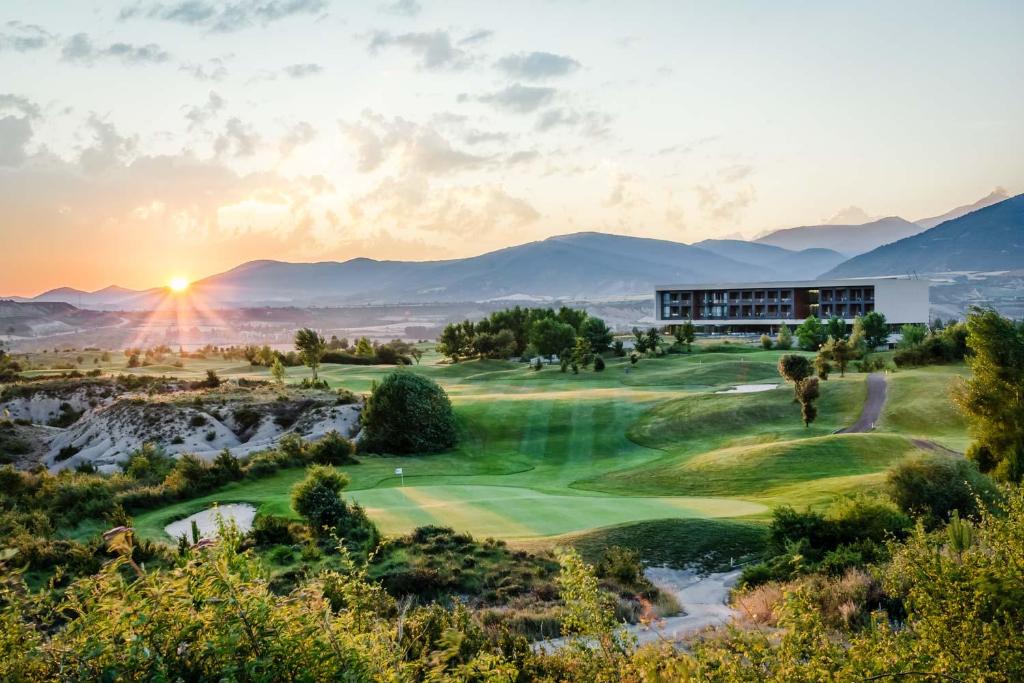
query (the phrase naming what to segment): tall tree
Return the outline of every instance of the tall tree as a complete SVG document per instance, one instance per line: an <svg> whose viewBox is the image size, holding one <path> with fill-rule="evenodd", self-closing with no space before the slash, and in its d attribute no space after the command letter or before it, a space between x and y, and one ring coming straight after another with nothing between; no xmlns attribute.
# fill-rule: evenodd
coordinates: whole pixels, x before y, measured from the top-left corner
<svg viewBox="0 0 1024 683"><path fill-rule="evenodd" d="M613 337L612 333L605 322L601 318L593 317L588 317L583 323L580 331L580 335L586 338L589 343L593 353L603 353L607 351L612 343Z"/></svg>
<svg viewBox="0 0 1024 683"><path fill-rule="evenodd" d="M847 335L847 325L844 319L833 314L828 320L826 324L826 335L836 340L842 339L846 339Z"/></svg>
<svg viewBox="0 0 1024 683"><path fill-rule="evenodd" d="M796 329L795 334L798 340L800 348L807 351L817 351L827 338L826 331L819 318L813 315L807 317L800 326Z"/></svg>
<svg viewBox="0 0 1024 683"><path fill-rule="evenodd" d="M853 357L854 353L849 341L841 339L834 339L830 338L822 348L819 353L823 357L834 362L839 369L841 377L845 377L845 370Z"/></svg>
<svg viewBox="0 0 1024 683"><path fill-rule="evenodd" d="M647 332L646 336L647 338L647 347L652 353L656 353L659 349L661 338L658 328L652 327Z"/></svg>
<svg viewBox="0 0 1024 683"><path fill-rule="evenodd" d="M780 327L778 331L775 343L776 348L782 350L789 350L792 346L792 334L788 326L784 322Z"/></svg>
<svg viewBox="0 0 1024 683"><path fill-rule="evenodd" d="M861 325L863 329L865 342L868 351L872 351L887 343L889 335L889 329L888 324L884 315L877 311L872 311L861 317Z"/></svg>
<svg viewBox="0 0 1024 683"><path fill-rule="evenodd" d="M685 344L687 352L690 352L692 344L696 336L696 330L692 320L688 320L683 323L674 327L673 334L677 342L681 345Z"/></svg>
<svg viewBox="0 0 1024 683"><path fill-rule="evenodd" d="M553 318L545 318L535 322L531 330L530 343L535 346L539 354L549 358L556 354L560 354L565 349L574 347L576 334L574 328L570 325Z"/></svg>
<svg viewBox="0 0 1024 683"><path fill-rule="evenodd" d="M967 318L967 363L972 375L954 390L954 400L968 419L973 441L966 455L976 462L981 472L991 472L999 479L1020 482L1024 473L1024 324L1003 317L993 310L973 308Z"/></svg>
<svg viewBox="0 0 1024 683"><path fill-rule="evenodd" d="M318 381L318 369L321 358L325 350L326 344L324 337L317 332L309 328L304 328L297 331L295 335L295 347L301 353L304 363L311 368L313 375L313 381Z"/></svg>
<svg viewBox="0 0 1024 683"><path fill-rule="evenodd" d="M785 380L794 384L794 402L800 403L802 418L806 428L816 418L817 410L814 401L820 396L818 377L813 377L814 368L811 362L806 356L794 354L788 354L780 357L778 364L779 373Z"/></svg>

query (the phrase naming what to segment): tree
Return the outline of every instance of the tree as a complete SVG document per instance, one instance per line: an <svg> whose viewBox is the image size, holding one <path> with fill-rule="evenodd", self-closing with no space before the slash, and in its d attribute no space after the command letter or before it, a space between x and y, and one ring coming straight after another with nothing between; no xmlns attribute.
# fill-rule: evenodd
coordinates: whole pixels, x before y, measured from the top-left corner
<svg viewBox="0 0 1024 683"><path fill-rule="evenodd" d="M406 371L400 370L389 374L372 389L361 415L363 433L360 445L361 450L369 452L401 454L427 453L441 451L453 446L457 439L456 423L450 400L442 387L429 378Z"/></svg>
<svg viewBox="0 0 1024 683"><path fill-rule="evenodd" d="M696 336L696 330L692 320L688 320L681 324L674 327L673 334L677 342L681 345L685 345L687 352L691 352L691 346Z"/></svg>
<svg viewBox="0 0 1024 683"><path fill-rule="evenodd" d="M817 377L809 377L799 382L796 386L798 400L801 406L801 413L803 422L807 428L815 420L817 413L817 409L814 402L820 395L819 386L819 381Z"/></svg>
<svg viewBox="0 0 1024 683"><path fill-rule="evenodd" d="M866 337L864 329L862 317L857 316L854 321L851 333L848 340L848 345L850 350L851 358L859 358L863 357L867 350L866 343Z"/></svg>
<svg viewBox="0 0 1024 683"><path fill-rule="evenodd" d="M613 340L613 336L610 330L606 324L602 319L595 317L588 317L583 323L580 330L580 335L588 340L593 353L603 353L607 351Z"/></svg>
<svg viewBox="0 0 1024 683"><path fill-rule="evenodd" d="M570 325L551 318L545 318L535 322L531 330L530 343L537 348L539 354L549 358L574 345L576 336L574 328Z"/></svg>
<svg viewBox="0 0 1024 683"><path fill-rule="evenodd" d="M651 327L647 332L646 336L647 340L647 347L650 352L657 353L660 347L661 337L657 328Z"/></svg>
<svg viewBox="0 0 1024 683"><path fill-rule="evenodd" d="M933 528L946 522L954 511L967 518L976 518L980 512L979 502L985 505L993 503L998 498L998 492L989 478L979 472L976 466L969 461L944 455L929 455L902 461L891 469L887 477L888 492L893 501L907 514L922 517L927 528Z"/></svg>
<svg viewBox="0 0 1024 683"><path fill-rule="evenodd" d="M375 355L374 347L367 337L363 336L358 339L355 348L355 355L363 357L371 357Z"/></svg>
<svg viewBox="0 0 1024 683"><path fill-rule="evenodd" d="M580 309L574 309L562 306L557 313L557 319L561 322L569 325L573 327L574 333L578 332L582 332L583 325L588 317L587 311Z"/></svg>
<svg viewBox="0 0 1024 683"><path fill-rule="evenodd" d="M813 315L807 317L800 326L796 329L795 334L798 340L800 348L806 351L817 351L825 341L827 337L826 331L819 318Z"/></svg>
<svg viewBox="0 0 1024 683"><path fill-rule="evenodd" d="M775 343L776 348L782 350L789 350L792 346L792 334L791 332L786 324L782 324L778 331Z"/></svg>
<svg viewBox="0 0 1024 683"><path fill-rule="evenodd" d="M304 328L297 331L295 335L295 345L296 349L301 355L304 363L311 368L313 376L313 381L316 382L318 378L317 372L321 358L325 350L326 343L322 335L315 331L309 328Z"/></svg>
<svg viewBox="0 0 1024 683"><path fill-rule="evenodd" d="M410 349L409 354L414 360L417 365L419 364L421 359L423 355L423 352L418 346L414 346Z"/></svg>
<svg viewBox="0 0 1024 683"><path fill-rule="evenodd" d="M270 373L276 383L283 384L285 379L286 371L284 366L281 362L280 358L275 357L270 369Z"/></svg>
<svg viewBox="0 0 1024 683"><path fill-rule="evenodd" d="M624 344L622 340L616 339L612 345L612 351L617 357L621 357L625 356L625 351Z"/></svg>
<svg viewBox="0 0 1024 683"><path fill-rule="evenodd" d="M819 352L819 356L823 356L825 359L833 361L839 369L841 377L845 377L845 370L854 354L849 342L845 340L830 338Z"/></svg>
<svg viewBox="0 0 1024 683"><path fill-rule="evenodd" d="M635 339L634 346L635 351L639 353L645 353L648 347L648 340L645 332L636 327L631 328Z"/></svg>
<svg viewBox="0 0 1024 683"><path fill-rule="evenodd" d="M600 372L604 370L606 366L605 362L601 356L595 356L594 361L594 372Z"/></svg>
<svg viewBox="0 0 1024 683"><path fill-rule="evenodd" d="M814 364L816 374L819 379L827 381L832 368L831 364L826 356L820 353L815 357Z"/></svg>
<svg viewBox="0 0 1024 683"><path fill-rule="evenodd" d="M470 339L465 333L464 326L460 323L449 323L444 328L440 336L436 345L436 350L444 356L449 358L454 362L459 362L460 358L468 356L471 350Z"/></svg>
<svg viewBox="0 0 1024 683"><path fill-rule="evenodd" d="M579 368L585 368L589 366L591 361L592 355L590 344L588 340L583 335L575 338L575 343L572 352L571 361L574 374L578 373Z"/></svg>
<svg viewBox="0 0 1024 683"><path fill-rule="evenodd" d="M806 356L794 354L787 354L780 358L778 364L778 372L785 380L794 384L794 402L800 403L803 420L806 428L815 419L817 412L814 402L819 396L818 378L812 376L813 370L812 364Z"/></svg>
<svg viewBox="0 0 1024 683"><path fill-rule="evenodd" d="M314 465L307 469L306 479L294 486L291 493L292 505L298 514L306 519L313 533L321 536L330 529L343 529L350 513L348 506L339 494L350 482L350 477L330 466Z"/></svg>
<svg viewBox="0 0 1024 683"><path fill-rule="evenodd" d="M908 348L920 345L924 342L927 333L927 329L924 325L910 324L904 324L901 328L901 340L899 344L900 348Z"/></svg>
<svg viewBox="0 0 1024 683"><path fill-rule="evenodd" d="M760 338L760 343L763 349L767 350L771 349L773 344L772 339L768 334L762 334Z"/></svg>
<svg viewBox="0 0 1024 683"><path fill-rule="evenodd" d="M863 329L865 342L868 351L872 351L887 343L889 335L889 328L884 315L876 311L872 311L861 317L861 325Z"/></svg>
<svg viewBox="0 0 1024 683"><path fill-rule="evenodd" d="M967 363L972 375L962 382L954 391L954 400L967 418L973 439L966 455L976 463L982 472L991 473L998 479L1019 482L1024 474L1024 322L1015 322L990 309L973 308L967 318Z"/></svg>
<svg viewBox="0 0 1024 683"><path fill-rule="evenodd" d="M826 335L836 340L842 339L846 339L847 335L847 325L844 319L834 315L829 318L826 324Z"/></svg>

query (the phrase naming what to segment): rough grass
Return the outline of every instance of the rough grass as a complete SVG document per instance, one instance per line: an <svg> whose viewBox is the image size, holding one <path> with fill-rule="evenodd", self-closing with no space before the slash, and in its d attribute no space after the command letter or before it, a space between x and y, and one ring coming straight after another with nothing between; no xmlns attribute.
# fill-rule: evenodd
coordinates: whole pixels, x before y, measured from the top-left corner
<svg viewBox="0 0 1024 683"><path fill-rule="evenodd" d="M959 379L967 376L969 372L963 364L939 366L902 370L888 376L888 398L877 427L882 431L898 433L917 438L932 440L948 448L961 452L965 451L970 442L966 422L950 397L951 390Z"/></svg>

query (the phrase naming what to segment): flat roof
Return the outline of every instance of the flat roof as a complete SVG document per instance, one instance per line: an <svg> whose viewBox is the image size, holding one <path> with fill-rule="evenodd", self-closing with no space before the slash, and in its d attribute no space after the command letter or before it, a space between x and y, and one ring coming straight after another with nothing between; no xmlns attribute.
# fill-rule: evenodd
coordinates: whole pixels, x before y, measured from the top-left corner
<svg viewBox="0 0 1024 683"><path fill-rule="evenodd" d="M751 282L695 283L673 284L665 284L655 285L655 290L684 290L721 289L747 289L821 287L862 286L880 282L916 282L926 285L930 284L929 280L912 279L904 277L893 276L891 277L873 277L840 279Z"/></svg>

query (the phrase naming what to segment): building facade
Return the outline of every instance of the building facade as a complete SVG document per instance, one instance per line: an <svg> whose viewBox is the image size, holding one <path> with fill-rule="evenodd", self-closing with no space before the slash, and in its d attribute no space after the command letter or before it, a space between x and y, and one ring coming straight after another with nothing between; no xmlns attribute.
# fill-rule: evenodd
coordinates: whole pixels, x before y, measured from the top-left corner
<svg viewBox="0 0 1024 683"><path fill-rule="evenodd" d="M656 319L659 324L670 325L690 320L697 326L712 327L718 331L753 332L772 330L783 324L793 327L811 315L825 320L836 315L851 324L856 317L874 311L882 312L889 324L927 323L929 319L929 282L925 280L903 279L893 277L837 280L706 284L661 285L656 287Z"/></svg>

